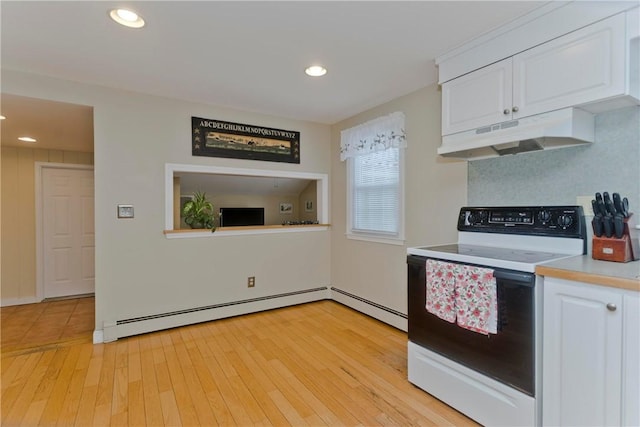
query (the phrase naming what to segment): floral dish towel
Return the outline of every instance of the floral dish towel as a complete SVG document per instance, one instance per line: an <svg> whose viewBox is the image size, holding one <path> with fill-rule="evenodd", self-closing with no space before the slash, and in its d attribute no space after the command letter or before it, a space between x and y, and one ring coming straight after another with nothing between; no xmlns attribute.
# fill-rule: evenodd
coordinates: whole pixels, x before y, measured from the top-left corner
<svg viewBox="0 0 640 427"><path fill-rule="evenodd" d="M456 319L455 302L455 289L457 269L462 266L457 264L428 259L426 262L426 307L427 311L450 323L454 323Z"/></svg>
<svg viewBox="0 0 640 427"><path fill-rule="evenodd" d="M498 310L496 281L493 275L493 270L485 268L466 265L458 265L460 273L456 276L455 291L456 319L459 326L485 335L497 333L497 318Z"/></svg>

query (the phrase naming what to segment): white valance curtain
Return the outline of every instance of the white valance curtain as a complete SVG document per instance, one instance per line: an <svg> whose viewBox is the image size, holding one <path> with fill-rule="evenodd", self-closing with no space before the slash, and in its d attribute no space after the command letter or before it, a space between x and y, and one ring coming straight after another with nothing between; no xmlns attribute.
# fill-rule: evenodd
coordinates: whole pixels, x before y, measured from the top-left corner
<svg viewBox="0 0 640 427"><path fill-rule="evenodd" d="M342 131L341 136L340 159L343 161L348 158L384 150L393 147L406 147L405 122L405 115L401 112L395 112L389 115L381 117L351 128Z"/></svg>

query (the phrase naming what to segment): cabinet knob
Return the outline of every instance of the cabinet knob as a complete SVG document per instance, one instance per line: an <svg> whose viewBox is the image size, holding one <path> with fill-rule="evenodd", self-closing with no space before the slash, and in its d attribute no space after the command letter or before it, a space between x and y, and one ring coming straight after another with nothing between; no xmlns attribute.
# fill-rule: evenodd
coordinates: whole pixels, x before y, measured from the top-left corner
<svg viewBox="0 0 640 427"><path fill-rule="evenodd" d="M519 108L516 106L515 105L512 109L512 110L514 113L519 111Z"/></svg>
<svg viewBox="0 0 640 427"><path fill-rule="evenodd" d="M508 115L510 112L510 110L508 109L504 109L503 113L504 115Z"/></svg>
<svg viewBox="0 0 640 427"><path fill-rule="evenodd" d="M612 303L608 303L606 306L609 311L616 311L617 307L616 305Z"/></svg>

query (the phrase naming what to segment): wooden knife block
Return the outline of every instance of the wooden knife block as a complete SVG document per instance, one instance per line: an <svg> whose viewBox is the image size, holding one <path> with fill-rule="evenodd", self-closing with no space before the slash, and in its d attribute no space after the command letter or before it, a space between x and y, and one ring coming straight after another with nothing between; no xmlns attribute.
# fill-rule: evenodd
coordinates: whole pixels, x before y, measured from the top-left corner
<svg viewBox="0 0 640 427"><path fill-rule="evenodd" d="M631 238L629 226L629 220L632 214L629 217L624 219L624 230L622 238L610 237L600 237L594 236L592 242L592 259L617 262L629 262L635 260L640 259L640 250L638 247L637 238L635 242Z"/></svg>

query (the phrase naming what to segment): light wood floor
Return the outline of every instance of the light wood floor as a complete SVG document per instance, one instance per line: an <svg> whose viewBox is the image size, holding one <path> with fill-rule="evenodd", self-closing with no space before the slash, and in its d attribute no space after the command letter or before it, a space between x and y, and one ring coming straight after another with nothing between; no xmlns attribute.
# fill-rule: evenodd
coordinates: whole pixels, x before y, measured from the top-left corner
<svg viewBox="0 0 640 427"><path fill-rule="evenodd" d="M126 338L113 343L94 345L83 342L67 341L51 348L43 347L3 353L1 361L1 420L3 426L68 425L154 426L173 425L195 426L199 425L348 426L475 425L472 421L407 382L406 349L406 334L334 302L324 301Z"/></svg>
<svg viewBox="0 0 640 427"><path fill-rule="evenodd" d="M6 307L0 308L0 324L1 335L0 345L3 354L24 349L54 345L64 342L73 341L91 342L95 323L94 297L85 297Z"/></svg>

